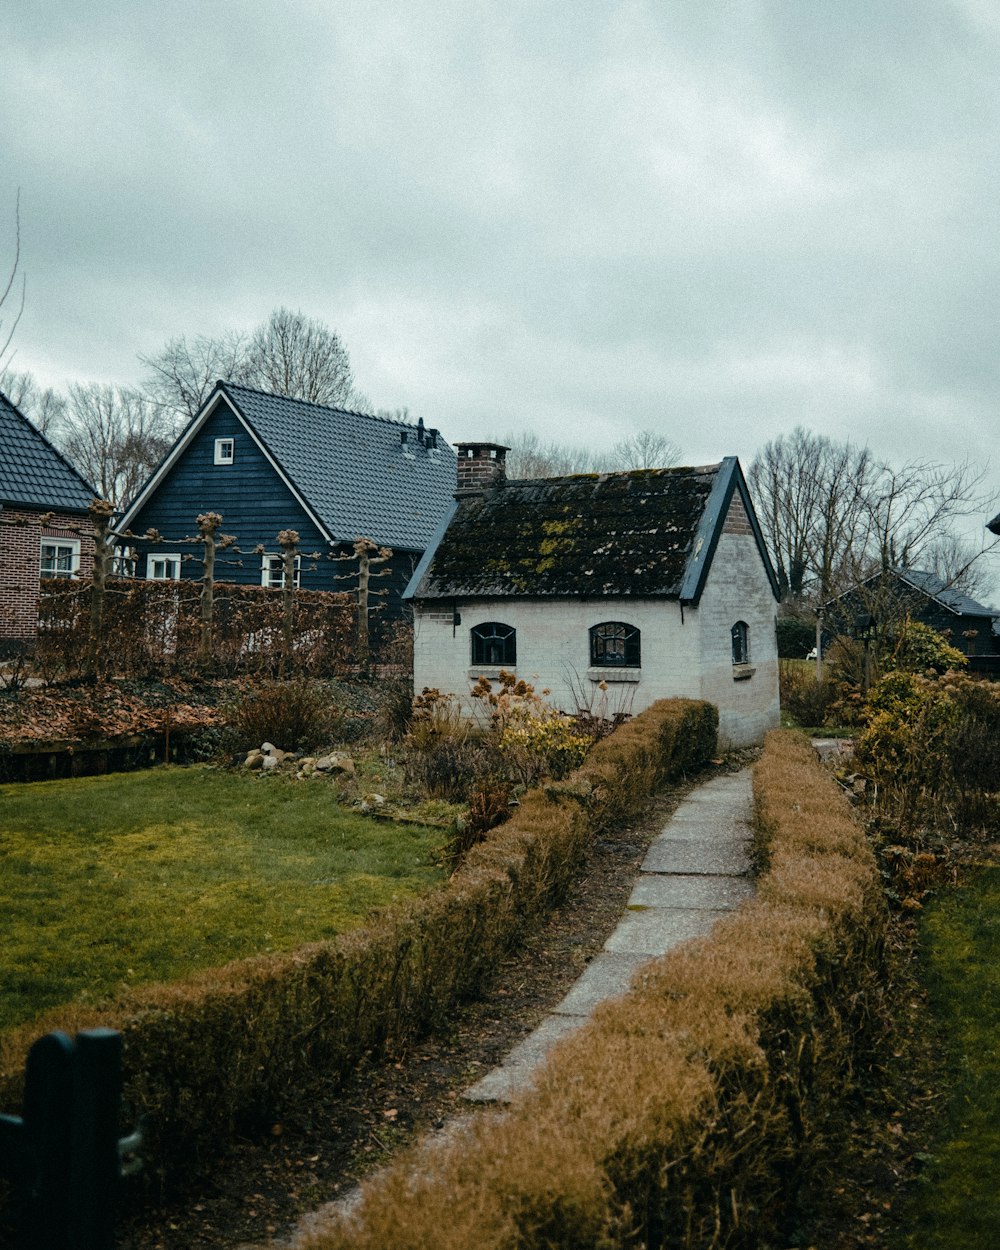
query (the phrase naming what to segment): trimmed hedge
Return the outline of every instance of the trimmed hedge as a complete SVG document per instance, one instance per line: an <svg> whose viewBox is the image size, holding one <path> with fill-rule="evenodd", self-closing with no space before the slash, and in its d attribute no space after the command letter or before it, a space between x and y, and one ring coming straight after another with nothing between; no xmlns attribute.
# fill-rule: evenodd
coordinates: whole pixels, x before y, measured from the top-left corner
<svg viewBox="0 0 1000 1250"><path fill-rule="evenodd" d="M533 1088L506 1113L478 1116L454 1140L436 1145L432 1156L418 1146L364 1188L359 1202L298 1243L303 1250L379 1250L386 1246L442 1250L578 1247L727 1247L777 1244L798 1192L843 1117L843 1101L855 1087L855 1072L878 1028L884 908L873 857L846 801L803 737L782 733L770 735L754 776L758 851L764 866L757 897L701 938L643 968L626 997L601 1005L589 1023L556 1047Z"/></svg>
<svg viewBox="0 0 1000 1250"><path fill-rule="evenodd" d="M70 1032L99 1025L120 1029L125 1041L125 1118L148 1117L146 1157L161 1176L170 1177L202 1167L238 1123L275 1114L284 1092L314 1072L348 1075L362 1055L427 1030L460 1000L481 991L500 959L573 881L582 851L596 830L639 810L663 781L706 762L716 749L717 711L706 703L677 700L658 703L594 746L584 765L564 783L527 794L514 817L471 851L446 886L380 916L367 927L287 954L249 959L170 985L144 988L104 1011L66 1007L0 1039L0 1107L18 1109L25 1052L38 1033L57 1028Z"/></svg>

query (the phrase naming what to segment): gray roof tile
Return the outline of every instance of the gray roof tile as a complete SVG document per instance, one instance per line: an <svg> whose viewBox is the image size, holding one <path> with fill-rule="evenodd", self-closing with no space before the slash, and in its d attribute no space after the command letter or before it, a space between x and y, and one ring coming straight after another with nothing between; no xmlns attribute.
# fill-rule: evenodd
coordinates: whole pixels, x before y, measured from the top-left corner
<svg viewBox="0 0 1000 1250"><path fill-rule="evenodd" d="M416 427L406 422L286 398L225 382L221 387L335 540L351 541L362 535L397 549L420 550L425 548L451 504L456 482L456 453L438 434L436 450L417 443ZM403 433L409 438L405 448L401 440Z"/></svg>
<svg viewBox="0 0 1000 1250"><path fill-rule="evenodd" d="M84 512L97 493L94 489L4 395L0 392L0 503L59 511Z"/></svg>

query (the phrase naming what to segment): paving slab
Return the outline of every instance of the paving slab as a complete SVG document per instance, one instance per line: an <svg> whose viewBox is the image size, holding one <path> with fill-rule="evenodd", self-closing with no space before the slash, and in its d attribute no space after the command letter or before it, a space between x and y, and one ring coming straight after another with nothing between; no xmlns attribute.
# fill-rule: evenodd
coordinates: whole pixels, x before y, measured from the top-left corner
<svg viewBox="0 0 1000 1250"><path fill-rule="evenodd" d="M662 955L681 943L709 932L715 920L727 914L726 910L659 908L627 911L616 929L604 944L604 950L614 952L627 952L654 957Z"/></svg>
<svg viewBox="0 0 1000 1250"><path fill-rule="evenodd" d="M667 836L668 831L653 841L642 864L642 871L646 873L673 873L724 876L740 875L750 870L749 844L744 841L721 841L711 838L677 839Z"/></svg>
<svg viewBox="0 0 1000 1250"><path fill-rule="evenodd" d="M536 1029L508 1054L502 1065L488 1073L464 1093L463 1097L472 1101L487 1102L509 1102L514 1095L529 1084L533 1073L538 1069L553 1046L564 1037L574 1032L580 1027L581 1017L571 1015L548 1015Z"/></svg>
<svg viewBox="0 0 1000 1250"><path fill-rule="evenodd" d="M720 842L725 841L750 841L753 835L747 818L731 812L719 812L719 804L713 804L711 808L679 808L670 819L659 836L666 836L673 840L688 840L697 839Z"/></svg>
<svg viewBox="0 0 1000 1250"><path fill-rule="evenodd" d="M707 934L715 922L753 896L753 884L744 878L750 867L752 780L749 768L737 773L717 776L688 795L649 848L622 920L566 996L533 1033L512 1050L501 1066L486 1074L464 1094L473 1102L508 1102L527 1087L555 1043L577 1029L599 1003L626 993L636 969L684 942Z"/></svg>
<svg viewBox="0 0 1000 1250"><path fill-rule="evenodd" d="M741 876L662 874L643 874L636 882L628 902L628 907L727 910L735 909L752 897L755 891L752 882Z"/></svg>
<svg viewBox="0 0 1000 1250"><path fill-rule="evenodd" d="M620 996L627 989L636 970L650 961L650 955L631 951L603 951L593 958L564 999L553 1009L555 1014L571 1016L586 1016L602 1001Z"/></svg>

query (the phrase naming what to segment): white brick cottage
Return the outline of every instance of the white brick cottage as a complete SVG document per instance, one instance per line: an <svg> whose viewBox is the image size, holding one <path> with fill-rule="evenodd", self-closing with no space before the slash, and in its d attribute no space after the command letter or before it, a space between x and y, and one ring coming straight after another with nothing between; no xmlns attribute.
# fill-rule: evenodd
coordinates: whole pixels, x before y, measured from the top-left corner
<svg viewBox="0 0 1000 1250"><path fill-rule="evenodd" d="M549 701L568 712L582 707L637 712L663 697L702 698L719 707L722 745L751 746L779 722L778 671L775 624L778 589L742 471L734 456L709 466L507 482L502 445L459 443L459 476L455 504L417 568L405 595L414 609L414 685L457 693L469 708L468 691L482 675L494 679L503 668L549 691Z"/></svg>

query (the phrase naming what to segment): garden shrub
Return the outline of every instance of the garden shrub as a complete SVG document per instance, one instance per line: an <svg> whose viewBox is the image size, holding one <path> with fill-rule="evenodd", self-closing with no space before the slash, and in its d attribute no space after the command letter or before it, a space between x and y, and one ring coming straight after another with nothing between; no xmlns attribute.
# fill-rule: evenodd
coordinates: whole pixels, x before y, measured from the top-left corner
<svg viewBox="0 0 1000 1250"><path fill-rule="evenodd" d="M883 1028L880 979L885 914L872 855L844 797L802 737L771 734L754 780L759 845L769 864L755 899L700 938L643 967L626 996L600 1005L589 1022L554 1049L535 1083L503 1116L482 1115L435 1149L431 1163L419 1145L366 1185L349 1212L333 1213L299 1243L302 1250L380 1250L384 1246L462 1250L554 1250L558 1247L667 1247L684 1250L787 1244L788 1224L803 1184L834 1184L835 1145L846 1121L844 1107Z"/></svg>
<svg viewBox="0 0 1000 1250"><path fill-rule="evenodd" d="M199 974L177 984L145 987L101 1008L66 1007L0 1037L0 1107L18 1109L24 1058L32 1039L48 1029L76 1030L100 1025L121 1030L125 1044L125 1118L147 1117L146 1178L163 1182L203 1168L239 1125L275 1116L287 1091L316 1071L347 1076L364 1054L398 1046L441 1021L459 1000L480 993L504 955L568 887L595 832L621 813L634 813L662 781L703 765L714 754L717 713L708 704L678 700L658 703L599 743L580 768L548 791L532 790L523 796L511 819L472 847L446 885L384 913L364 928L290 953L258 957Z"/></svg>
<svg viewBox="0 0 1000 1250"><path fill-rule="evenodd" d="M777 647L779 659L804 659L816 645L816 622L815 617L791 615L778 617L776 624Z"/></svg>
<svg viewBox="0 0 1000 1250"><path fill-rule="evenodd" d="M328 741L340 739L345 715L329 686L303 677L297 677L290 680L267 682L249 689L234 701L225 711L226 737L233 750L247 750L257 747L268 741L286 751L319 746Z"/></svg>
<svg viewBox="0 0 1000 1250"><path fill-rule="evenodd" d="M965 669L968 658L959 650L951 645L940 632L923 623L907 617L896 634L891 651L883 661L883 671L899 671L915 673L932 671L940 675L950 669L954 670Z"/></svg>
<svg viewBox="0 0 1000 1250"><path fill-rule="evenodd" d="M883 812L891 813L903 832L923 818L945 820L951 826L997 823L1000 768L996 748L1000 724L1000 691L990 684L953 671L936 678L902 670L889 672L874 685L864 705L865 725L854 746L857 764L873 783L873 799Z"/></svg>
<svg viewBox="0 0 1000 1250"><path fill-rule="evenodd" d="M817 727L827 724L832 706L840 694L840 688L828 674L825 666L821 676L817 677L815 663L784 659L779 661L779 681L781 706L800 726Z"/></svg>

